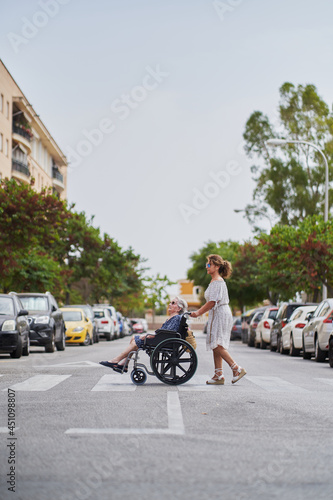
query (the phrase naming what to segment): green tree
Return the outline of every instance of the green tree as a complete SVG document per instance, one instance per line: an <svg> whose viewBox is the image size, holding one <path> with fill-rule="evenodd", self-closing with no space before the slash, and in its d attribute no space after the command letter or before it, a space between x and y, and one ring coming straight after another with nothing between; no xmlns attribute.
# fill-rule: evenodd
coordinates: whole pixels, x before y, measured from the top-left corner
<svg viewBox="0 0 333 500"><path fill-rule="evenodd" d="M312 148L305 145L289 145L275 150L267 148L265 142L271 138L287 138L291 140L302 140L314 143L322 149L329 162L330 179L333 175L333 116L328 106L318 94L315 85L296 86L287 82L280 87L280 101L278 111L278 118L275 128L267 116L259 111L253 112L246 124L243 136L245 140L245 151L250 158L255 158L256 162L251 168L256 185L253 195L253 203L248 205L245 209L245 216L256 231L261 231L256 222L267 216L273 223L278 222L282 224L295 225L306 217L323 213L325 169L322 158L319 153ZM331 188L330 192L331 206L333 198Z"/></svg>
<svg viewBox="0 0 333 500"><path fill-rule="evenodd" d="M145 278L145 306L153 310L153 323L155 320L155 314L156 310L161 308L165 308L168 300L169 300L169 295L167 289L170 286L176 284L176 283L169 280L167 276L162 276L158 273L154 276Z"/></svg>
<svg viewBox="0 0 333 500"><path fill-rule="evenodd" d="M258 252L260 256L259 261L261 273L259 278L263 285L269 287L270 293L281 300L288 300L293 298L298 291L305 291L314 301L318 300L322 284L327 285L329 294L333 294L333 221L324 222L322 217L313 216L304 220L296 227L281 225L276 225L269 235L263 234L258 238L259 242Z"/></svg>

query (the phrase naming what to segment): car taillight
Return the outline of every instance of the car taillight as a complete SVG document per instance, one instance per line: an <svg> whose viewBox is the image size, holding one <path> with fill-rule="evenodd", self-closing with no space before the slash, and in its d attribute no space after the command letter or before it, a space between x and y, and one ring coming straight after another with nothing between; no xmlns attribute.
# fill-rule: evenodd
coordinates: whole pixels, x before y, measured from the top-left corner
<svg viewBox="0 0 333 500"><path fill-rule="evenodd" d="M332 323L333 321L333 312L322 322L325 323Z"/></svg>
<svg viewBox="0 0 333 500"><path fill-rule="evenodd" d="M236 331L237 329L236 325L235 327L234 325L232 328L232 331Z"/></svg>
<svg viewBox="0 0 333 500"><path fill-rule="evenodd" d="M295 325L295 328L304 328L305 327L305 323L299 323Z"/></svg>
<svg viewBox="0 0 333 500"><path fill-rule="evenodd" d="M268 321L264 321L264 325L263 323L264 328L269 329L270 329L270 325Z"/></svg>
<svg viewBox="0 0 333 500"><path fill-rule="evenodd" d="M107 320L102 320L101 323L103 324L107 324L110 322Z"/></svg>
<svg viewBox="0 0 333 500"><path fill-rule="evenodd" d="M116 320L114 320L114 326L116 326Z"/></svg>
<svg viewBox="0 0 333 500"><path fill-rule="evenodd" d="M281 324L282 329L286 324L286 322L282 321Z"/></svg>
<svg viewBox="0 0 333 500"><path fill-rule="evenodd" d="M253 323L252 327L253 325L253 328L256 328L258 324L259 323Z"/></svg>

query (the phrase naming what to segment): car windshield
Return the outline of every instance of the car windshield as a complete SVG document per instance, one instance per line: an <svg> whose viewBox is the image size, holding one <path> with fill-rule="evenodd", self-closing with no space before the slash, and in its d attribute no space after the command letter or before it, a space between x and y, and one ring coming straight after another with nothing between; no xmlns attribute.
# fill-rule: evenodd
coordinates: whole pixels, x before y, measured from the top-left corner
<svg viewBox="0 0 333 500"><path fill-rule="evenodd" d="M275 319L277 315L278 310L271 310L269 313L268 318L271 319Z"/></svg>
<svg viewBox="0 0 333 500"><path fill-rule="evenodd" d="M82 315L81 311L62 311L63 317L65 321L81 321L82 319Z"/></svg>
<svg viewBox="0 0 333 500"><path fill-rule="evenodd" d="M104 311L94 311L94 317L97 318L101 318L105 316L104 313Z"/></svg>
<svg viewBox="0 0 333 500"><path fill-rule="evenodd" d="M36 297L24 296L20 296L20 299L24 308L24 309L37 311L47 311L49 310L48 301L47 297Z"/></svg>
<svg viewBox="0 0 333 500"><path fill-rule="evenodd" d="M13 299L5 297L1 297L3 298L0 298L0 314L3 315L14 315L14 312Z"/></svg>

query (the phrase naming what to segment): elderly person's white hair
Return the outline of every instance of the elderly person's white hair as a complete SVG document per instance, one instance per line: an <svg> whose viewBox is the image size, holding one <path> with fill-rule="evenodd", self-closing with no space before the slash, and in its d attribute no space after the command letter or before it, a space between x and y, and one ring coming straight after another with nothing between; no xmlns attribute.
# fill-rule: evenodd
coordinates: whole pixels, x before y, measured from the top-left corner
<svg viewBox="0 0 333 500"><path fill-rule="evenodd" d="M187 311L188 306L187 302L183 299L177 296L173 299L177 302L178 307L182 310L179 311L179 314L183 314L186 310Z"/></svg>

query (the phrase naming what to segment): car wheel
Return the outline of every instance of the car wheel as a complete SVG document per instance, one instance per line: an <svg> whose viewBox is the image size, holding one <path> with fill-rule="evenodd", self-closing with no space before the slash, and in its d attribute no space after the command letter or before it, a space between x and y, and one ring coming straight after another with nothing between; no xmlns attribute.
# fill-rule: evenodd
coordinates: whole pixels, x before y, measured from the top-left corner
<svg viewBox="0 0 333 500"><path fill-rule="evenodd" d="M282 338L280 338L279 343L279 350L280 354L287 354L287 352L283 347L283 343Z"/></svg>
<svg viewBox="0 0 333 500"><path fill-rule="evenodd" d="M51 335L51 338L48 344L46 345L45 346L45 352L52 353L55 351L55 335L54 331Z"/></svg>
<svg viewBox="0 0 333 500"><path fill-rule="evenodd" d="M65 349L65 329L63 325L62 332L62 339L59 341L55 343L57 351L64 351Z"/></svg>
<svg viewBox="0 0 333 500"><path fill-rule="evenodd" d="M19 335L18 339L17 346L15 350L16 351L11 352L10 355L13 358L20 358L22 354L23 348L23 344L22 339Z"/></svg>
<svg viewBox="0 0 333 500"><path fill-rule="evenodd" d="M302 352L303 359L311 359L311 353L307 353L305 349L304 338L302 340L302 348L303 354Z"/></svg>
<svg viewBox="0 0 333 500"><path fill-rule="evenodd" d="M318 362L324 362L326 358L326 351L321 350L320 346L319 345L319 341L318 337L316 337L315 344L315 361Z"/></svg>
<svg viewBox="0 0 333 500"><path fill-rule="evenodd" d="M105 337L107 341L111 341L112 340L112 336L111 333L107 333L106 332Z"/></svg>
<svg viewBox="0 0 333 500"><path fill-rule="evenodd" d="M329 349L328 353L329 363L330 367L333 368L333 339L331 339L329 345Z"/></svg>
<svg viewBox="0 0 333 500"><path fill-rule="evenodd" d="M28 334L28 336L26 346L23 348L22 353L23 356L28 356L30 353L30 338Z"/></svg>
<svg viewBox="0 0 333 500"><path fill-rule="evenodd" d="M90 340L90 345L93 345L94 343L94 341L93 334L90 338L89 336Z"/></svg>
<svg viewBox="0 0 333 500"><path fill-rule="evenodd" d="M97 331L95 329L94 334L94 343L98 343L99 341L99 335Z"/></svg>
<svg viewBox="0 0 333 500"><path fill-rule="evenodd" d="M261 333L260 338L260 349L266 349L266 345L267 345L265 341L263 340L262 335Z"/></svg>
<svg viewBox="0 0 333 500"><path fill-rule="evenodd" d="M80 345L85 346L89 345L90 343L90 337L88 332L87 331L86 336L84 342L81 342Z"/></svg>
<svg viewBox="0 0 333 500"><path fill-rule="evenodd" d="M295 348L292 334L290 337L290 342L289 355L292 356L298 356L300 352L300 350Z"/></svg>

